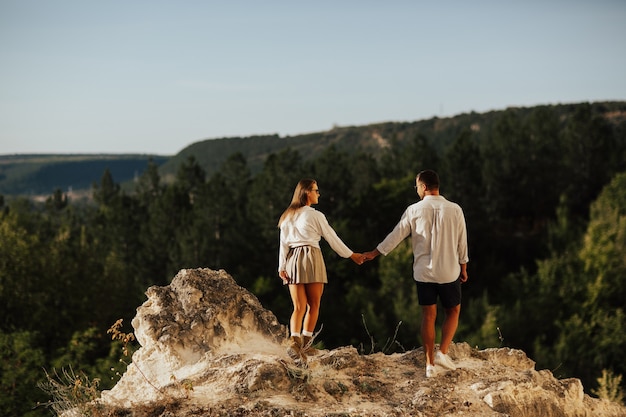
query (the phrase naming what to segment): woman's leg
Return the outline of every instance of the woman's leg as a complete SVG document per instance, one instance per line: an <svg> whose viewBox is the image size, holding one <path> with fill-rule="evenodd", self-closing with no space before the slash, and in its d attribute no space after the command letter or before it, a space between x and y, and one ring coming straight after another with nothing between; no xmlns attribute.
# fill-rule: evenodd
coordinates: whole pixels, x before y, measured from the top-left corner
<svg viewBox="0 0 626 417"><path fill-rule="evenodd" d="M289 289L293 305L293 310L290 321L290 330L291 334L301 334L303 318L305 314L307 306L307 301L306 284L289 284Z"/></svg>
<svg viewBox="0 0 626 417"><path fill-rule="evenodd" d="M304 331L310 332L312 333L315 329L319 314L320 305L325 283L312 283L304 285L306 294L305 298L308 305L308 309L304 318Z"/></svg>

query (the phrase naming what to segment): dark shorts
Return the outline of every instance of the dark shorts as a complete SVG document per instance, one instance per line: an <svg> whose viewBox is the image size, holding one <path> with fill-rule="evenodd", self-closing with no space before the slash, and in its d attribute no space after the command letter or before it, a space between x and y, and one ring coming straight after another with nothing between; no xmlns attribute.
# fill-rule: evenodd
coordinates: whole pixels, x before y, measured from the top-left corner
<svg viewBox="0 0 626 417"><path fill-rule="evenodd" d="M428 283L416 281L419 305L432 305L437 304L437 299L440 298L444 308L451 308L461 304L461 282L459 278L456 281L444 284L432 283Z"/></svg>

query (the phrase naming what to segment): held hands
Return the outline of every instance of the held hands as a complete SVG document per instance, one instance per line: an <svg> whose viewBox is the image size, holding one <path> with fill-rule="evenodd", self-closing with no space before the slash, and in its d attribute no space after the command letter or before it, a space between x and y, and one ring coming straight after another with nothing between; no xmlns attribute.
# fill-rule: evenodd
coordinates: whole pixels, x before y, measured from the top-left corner
<svg viewBox="0 0 626 417"><path fill-rule="evenodd" d="M350 257L356 264L361 265L365 262L365 258L363 254L354 252Z"/></svg>
<svg viewBox="0 0 626 417"><path fill-rule="evenodd" d="M376 249L373 250L365 253L363 254L367 262L368 261L375 259L381 253Z"/></svg>
<svg viewBox="0 0 626 417"><path fill-rule="evenodd" d="M365 253L353 253L350 257L353 261L359 265L362 265L364 262L369 261L377 257L381 253L376 249L373 250Z"/></svg>

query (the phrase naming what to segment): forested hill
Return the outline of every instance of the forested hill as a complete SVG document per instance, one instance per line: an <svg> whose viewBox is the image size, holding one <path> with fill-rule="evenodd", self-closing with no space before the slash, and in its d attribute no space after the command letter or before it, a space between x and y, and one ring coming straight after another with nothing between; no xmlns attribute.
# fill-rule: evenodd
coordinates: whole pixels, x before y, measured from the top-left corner
<svg viewBox="0 0 626 417"><path fill-rule="evenodd" d="M261 170L268 156L289 149L295 151L305 160L313 160L331 146L351 154L358 152L380 157L384 150L394 149L399 153L413 146L427 145L440 155L461 135L468 135L478 144L484 143L487 137L505 134L506 130L528 125L528 120L532 118L532 123L544 123L535 117L540 110L548 109L557 114L564 126L576 110L588 103L512 108L484 113L469 113L447 118L433 118L421 121L380 123L363 126L336 127L328 131L285 137L274 135L209 139L191 144L174 156L138 155L0 155L0 195L49 196L58 189L64 192L72 191L76 194L88 193L94 184L100 181L105 169L109 170L113 178L117 183L130 185L146 168L149 160L155 161L164 182L172 182L181 165L192 157L208 175L215 173L232 154L240 154L246 159L248 168L254 174ZM592 103L590 107L593 114L601 116L614 125L623 126L626 119L626 101Z"/></svg>
<svg viewBox="0 0 626 417"><path fill-rule="evenodd" d="M181 164L191 157L210 175L219 169L222 163L233 154L240 153L246 158L248 166L253 173L260 171L266 159L270 154L279 152L288 148L299 153L305 160L311 160L316 158L331 145L342 151L353 153L359 152L379 156L383 150L396 146L401 149L425 140L439 155L462 134L469 134L479 143L483 142L488 135L493 133L494 127L510 116L514 116L520 125L526 125L528 120L540 110L549 109L557 113L563 125L578 109L587 103L548 106L518 107L484 113L468 113L446 118L432 118L427 120L408 122L389 122L360 126L336 127L327 131L296 136L280 137L276 135L257 136L242 138L233 138L211 139L197 142L185 148L160 167L159 171L165 180L170 180L176 173ZM601 115L613 124L622 125L626 122L626 102L599 102L591 104L591 112L596 115Z"/></svg>

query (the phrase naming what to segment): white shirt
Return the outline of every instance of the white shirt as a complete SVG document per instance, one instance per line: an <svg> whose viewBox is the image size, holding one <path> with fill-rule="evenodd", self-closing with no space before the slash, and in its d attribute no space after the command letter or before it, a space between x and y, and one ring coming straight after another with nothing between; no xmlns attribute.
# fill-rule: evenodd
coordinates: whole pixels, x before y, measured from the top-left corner
<svg viewBox="0 0 626 417"><path fill-rule="evenodd" d="M329 224L324 214L309 206L303 206L285 220L280 226L280 238L279 261L278 272L285 270L286 258L290 248L301 246L310 246L320 248L319 243L322 237L326 240L334 251L339 255L345 258L349 258L354 252L346 246Z"/></svg>
<svg viewBox="0 0 626 417"><path fill-rule="evenodd" d="M386 255L390 252L402 241L410 235L414 257L414 280L422 282L447 283L455 281L460 275L460 265L469 262L465 219L461 207L457 204L449 201L440 195L426 195L422 200L408 207L403 214L399 222L392 231L376 248L381 254Z"/></svg>

